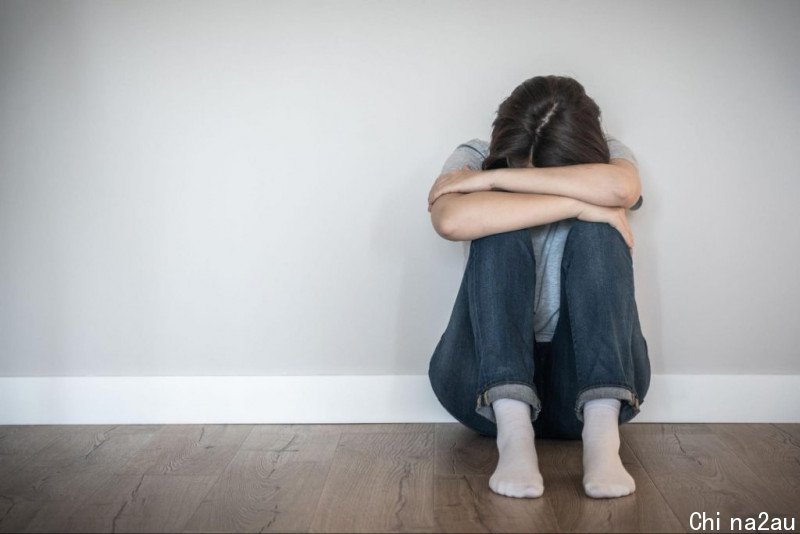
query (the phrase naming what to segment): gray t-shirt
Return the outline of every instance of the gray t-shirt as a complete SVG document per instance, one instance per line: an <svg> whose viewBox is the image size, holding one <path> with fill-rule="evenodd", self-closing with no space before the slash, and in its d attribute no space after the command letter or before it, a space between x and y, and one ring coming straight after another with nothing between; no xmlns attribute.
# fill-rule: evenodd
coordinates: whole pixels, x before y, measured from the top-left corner
<svg viewBox="0 0 800 534"><path fill-rule="evenodd" d="M558 321L560 306L561 263L564 247L569 230L575 219L567 219L529 228L536 262L536 276L534 298L534 333L537 342L551 342ZM440 174L459 169L466 165L471 169L480 170L482 162L489 155L489 142L475 138L457 146L445 163ZM611 159L618 158L629 160L638 168L638 162L630 149L613 136L606 134ZM465 267L469 256L470 241L464 241L464 259ZM635 210L641 207L643 200L641 195L636 204L630 209Z"/></svg>

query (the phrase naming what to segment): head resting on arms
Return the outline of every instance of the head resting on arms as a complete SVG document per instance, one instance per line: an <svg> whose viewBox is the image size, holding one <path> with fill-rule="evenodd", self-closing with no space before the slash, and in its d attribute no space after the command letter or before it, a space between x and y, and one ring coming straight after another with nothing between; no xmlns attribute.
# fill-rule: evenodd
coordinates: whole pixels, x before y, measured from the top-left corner
<svg viewBox="0 0 800 534"><path fill-rule="evenodd" d="M588 96L580 83L569 77L550 75L530 78L518 86L500 105L492 125L492 133L488 155L482 163L482 170L505 167L550 167L589 163L610 163L609 149L601 125L601 111L593 99Z"/></svg>

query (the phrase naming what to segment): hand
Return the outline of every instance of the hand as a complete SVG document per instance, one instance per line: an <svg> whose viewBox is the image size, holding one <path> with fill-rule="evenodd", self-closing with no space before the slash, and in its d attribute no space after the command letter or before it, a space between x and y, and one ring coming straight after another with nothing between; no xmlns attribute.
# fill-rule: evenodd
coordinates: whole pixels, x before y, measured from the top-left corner
<svg viewBox="0 0 800 534"><path fill-rule="evenodd" d="M481 191L490 190L492 186L488 179L488 171L480 171L472 170L466 165L460 169L456 170L440 175L431 188L428 199L428 211L431 212L431 207L438 197L444 194L457 192L462 193L467 193Z"/></svg>
<svg viewBox="0 0 800 534"><path fill-rule="evenodd" d="M627 219L626 210L624 207L610 207L598 206L590 203L582 202L582 206L577 218L580 220L592 222L603 222L609 224L620 232L632 252L634 244L634 238Z"/></svg>

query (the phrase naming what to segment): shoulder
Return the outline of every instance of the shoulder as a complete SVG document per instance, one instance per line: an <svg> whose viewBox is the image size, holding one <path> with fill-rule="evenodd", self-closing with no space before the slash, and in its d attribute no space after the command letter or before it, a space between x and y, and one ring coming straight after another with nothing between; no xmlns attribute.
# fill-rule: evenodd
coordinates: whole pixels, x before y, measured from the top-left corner
<svg viewBox="0 0 800 534"><path fill-rule="evenodd" d="M632 162L636 166L638 167L638 163L632 150L617 137L608 133L604 133L609 149L610 155L610 159L625 159Z"/></svg>
<svg viewBox="0 0 800 534"><path fill-rule="evenodd" d="M463 148L474 151L484 158L488 155L489 151L489 143L486 141L479 138L474 138L459 144L457 148Z"/></svg>
<svg viewBox="0 0 800 534"><path fill-rule="evenodd" d="M630 164L637 176L639 172L639 164L632 150L615 136L606 133L605 135L608 145L611 160L617 159L624 160ZM633 206L628 209L632 210L638 210L641 206L643 202L643 198L640 194L639 200Z"/></svg>
<svg viewBox="0 0 800 534"><path fill-rule="evenodd" d="M440 175L449 172L460 169L465 166L476 171L480 169L483 161L488 154L488 143L477 138L475 138L459 144L456 147L447 159L441 169Z"/></svg>

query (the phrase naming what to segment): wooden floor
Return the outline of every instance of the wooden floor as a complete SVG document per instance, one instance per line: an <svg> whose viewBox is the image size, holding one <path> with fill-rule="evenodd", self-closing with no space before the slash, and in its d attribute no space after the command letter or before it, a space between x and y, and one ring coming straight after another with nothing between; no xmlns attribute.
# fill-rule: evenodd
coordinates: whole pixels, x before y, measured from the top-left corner
<svg viewBox="0 0 800 534"><path fill-rule="evenodd" d="M515 499L492 493L487 482L498 458L495 441L454 424L264 425L0 426L0 532L590 532L694 532L689 517L694 511L721 522L705 531L730 531L730 517L749 518L795 518L795 531L800 531L800 424L664 424L630 423L621 426L621 456L638 487L633 495L615 499L590 499L582 492L581 441L537 440L537 450L545 484L545 495L538 499Z"/></svg>

